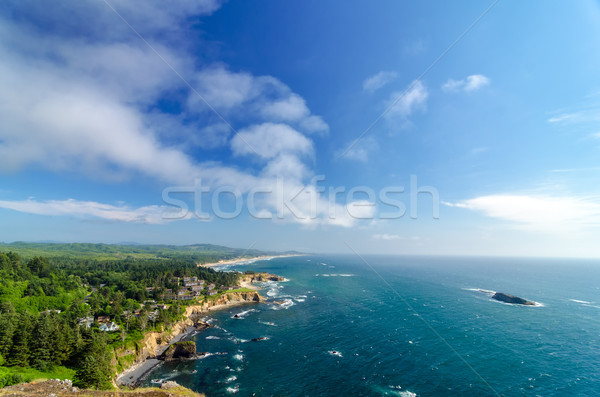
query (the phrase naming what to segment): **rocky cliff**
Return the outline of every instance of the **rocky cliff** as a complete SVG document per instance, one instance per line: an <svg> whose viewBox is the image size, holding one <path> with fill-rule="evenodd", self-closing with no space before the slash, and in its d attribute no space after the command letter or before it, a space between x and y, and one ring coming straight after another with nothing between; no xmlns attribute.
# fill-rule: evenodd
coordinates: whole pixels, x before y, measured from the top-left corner
<svg viewBox="0 0 600 397"><path fill-rule="evenodd" d="M280 276L264 272L262 273L258 273L244 274L240 276L240 282L245 283L261 282L270 281L285 281L285 278Z"/></svg>

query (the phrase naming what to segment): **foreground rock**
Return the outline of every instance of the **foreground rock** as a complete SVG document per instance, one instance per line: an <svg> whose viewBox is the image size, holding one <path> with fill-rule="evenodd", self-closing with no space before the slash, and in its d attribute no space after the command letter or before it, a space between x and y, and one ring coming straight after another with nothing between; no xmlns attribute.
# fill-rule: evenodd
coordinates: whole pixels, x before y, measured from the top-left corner
<svg viewBox="0 0 600 397"><path fill-rule="evenodd" d="M206 353L198 354L196 350L196 344L192 341L186 341L184 342L178 342L173 344L168 347L165 351L159 358L160 360L169 361L188 359L193 359L201 357Z"/></svg>
<svg viewBox="0 0 600 397"><path fill-rule="evenodd" d="M172 396L191 397L202 397L205 395L196 393L179 385L174 382L165 382L170 384L159 388L149 388L137 389L132 391L124 390L119 390L101 391L82 389L73 387L71 381L67 380L63 381L59 380L49 380L45 381L35 382L15 385L0 389L0 396L5 397L40 396L68 397L75 396L86 397L90 396L97 397L168 397Z"/></svg>
<svg viewBox="0 0 600 397"><path fill-rule="evenodd" d="M498 292L496 292L492 297L492 299L507 303L521 305L529 305L533 306L537 304L534 302L529 301L519 297L504 293Z"/></svg>

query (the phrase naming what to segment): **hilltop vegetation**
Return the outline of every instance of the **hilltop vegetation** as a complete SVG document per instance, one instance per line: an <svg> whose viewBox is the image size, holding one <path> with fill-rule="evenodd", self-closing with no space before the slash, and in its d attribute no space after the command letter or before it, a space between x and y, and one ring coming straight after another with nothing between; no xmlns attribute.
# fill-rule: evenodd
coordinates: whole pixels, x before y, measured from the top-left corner
<svg viewBox="0 0 600 397"><path fill-rule="evenodd" d="M12 243L0 243L0 250L14 252L26 258L31 258L37 256L103 260L114 259L185 259L201 263L238 258L242 256L255 256L272 254L271 252L261 251L253 249L239 249L209 244L199 244L182 246L166 245L111 244L71 243L41 243L16 242Z"/></svg>
<svg viewBox="0 0 600 397"><path fill-rule="evenodd" d="M118 355L117 351L136 351L144 333L153 330L160 331L168 329L182 317L186 305L216 298L224 293L224 288L237 285L239 273L221 272L197 266L198 257L223 259L216 250L190 248L169 250L161 245L160 258L158 246L127 247L122 254L118 252L118 246L78 244L74 245L16 244L10 247L20 249L22 254L11 252L0 252L0 387L36 378L51 378L58 373L72 377L76 385L84 388L105 389L112 387L112 379L116 372L131 364L132 356ZM207 287L190 296L184 284L185 279L203 280ZM182 290L190 300L183 301L177 292ZM233 255L237 250L230 249L225 255ZM49 254L45 256L30 256L38 253ZM165 257L169 251L173 257Z"/></svg>

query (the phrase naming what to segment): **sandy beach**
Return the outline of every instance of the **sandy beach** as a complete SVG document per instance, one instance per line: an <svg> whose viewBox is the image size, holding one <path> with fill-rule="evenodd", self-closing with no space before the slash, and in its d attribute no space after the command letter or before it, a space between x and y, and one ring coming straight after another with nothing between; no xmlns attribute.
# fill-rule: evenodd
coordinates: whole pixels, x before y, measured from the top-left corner
<svg viewBox="0 0 600 397"><path fill-rule="evenodd" d="M245 263L250 263L262 260L269 260L277 258L284 258L289 257L302 256L302 254L287 254L285 255L264 256L252 257L238 258L230 260L225 260L217 262L209 263L203 263L205 264L198 263L198 266L211 268L210 267L224 266L240 264Z"/></svg>

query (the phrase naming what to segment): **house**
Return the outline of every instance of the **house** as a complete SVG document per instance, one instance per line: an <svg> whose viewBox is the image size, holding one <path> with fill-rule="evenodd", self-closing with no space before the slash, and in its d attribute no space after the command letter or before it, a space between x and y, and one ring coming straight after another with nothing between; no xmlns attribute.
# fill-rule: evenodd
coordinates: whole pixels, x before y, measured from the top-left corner
<svg viewBox="0 0 600 397"><path fill-rule="evenodd" d="M211 289L208 291L208 295L211 296L215 295L219 292L215 291L217 290Z"/></svg>
<svg viewBox="0 0 600 397"><path fill-rule="evenodd" d="M152 306L156 304L156 301L154 300L147 300L145 301L144 302L144 306Z"/></svg>
<svg viewBox="0 0 600 397"><path fill-rule="evenodd" d="M153 322L157 320L159 316L159 312L160 311L156 310L155 311L148 313L148 319Z"/></svg>
<svg viewBox="0 0 600 397"><path fill-rule="evenodd" d="M48 314L53 313L60 314L61 312L61 310L55 309L50 309L46 310L40 313L44 314Z"/></svg>
<svg viewBox="0 0 600 397"><path fill-rule="evenodd" d="M111 332L118 331L120 328L116 323L112 322L108 322L100 325L99 330L105 332Z"/></svg>
<svg viewBox="0 0 600 397"><path fill-rule="evenodd" d="M159 304L158 303L157 308L163 310L167 310L168 308L168 306L164 304Z"/></svg>
<svg viewBox="0 0 600 397"><path fill-rule="evenodd" d="M81 318L77 319L79 327L80 326L85 326L85 328L90 328L94 321L94 317L90 316Z"/></svg>
<svg viewBox="0 0 600 397"><path fill-rule="evenodd" d="M208 289L211 290L215 288L215 284L213 283L212 283L208 285Z"/></svg>
<svg viewBox="0 0 600 397"><path fill-rule="evenodd" d="M179 297L180 300L193 300L194 298L194 296L192 295L184 295Z"/></svg>
<svg viewBox="0 0 600 397"><path fill-rule="evenodd" d="M192 286L190 289L192 292L199 293L204 289L202 286L198 285L196 286Z"/></svg>
<svg viewBox="0 0 600 397"><path fill-rule="evenodd" d="M100 324L106 323L110 322L110 316L98 316L97 321Z"/></svg>

